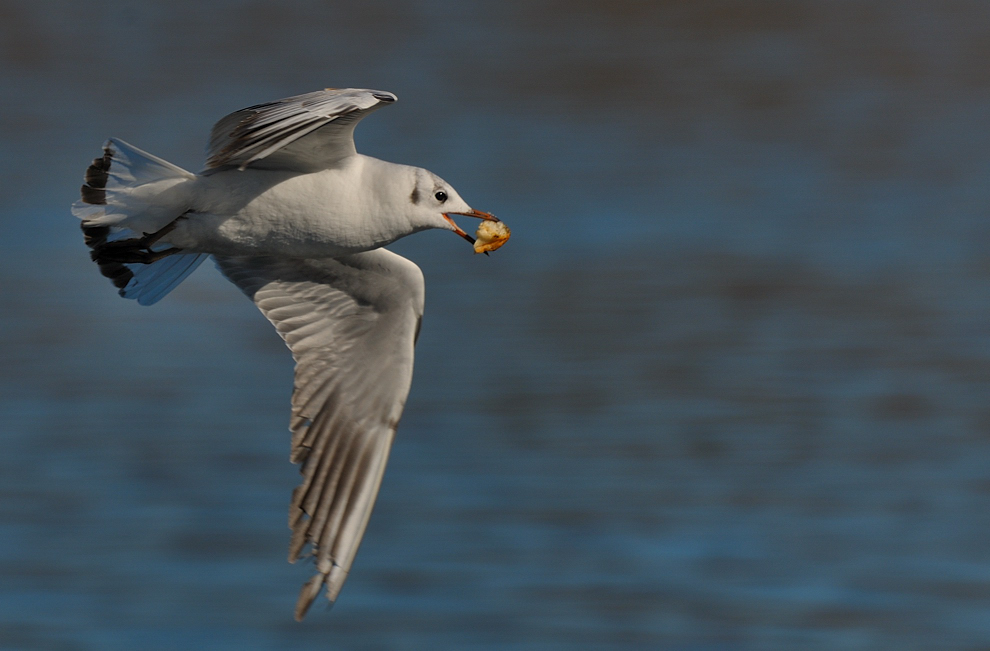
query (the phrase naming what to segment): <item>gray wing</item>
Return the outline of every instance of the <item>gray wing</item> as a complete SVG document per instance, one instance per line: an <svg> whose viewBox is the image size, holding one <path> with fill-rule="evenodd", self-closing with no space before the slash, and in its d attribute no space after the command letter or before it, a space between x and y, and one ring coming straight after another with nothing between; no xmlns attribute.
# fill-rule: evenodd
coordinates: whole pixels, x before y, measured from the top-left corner
<svg viewBox="0 0 990 651"><path fill-rule="evenodd" d="M224 117L213 127L207 151L206 171L236 166L242 170L250 165L254 167L310 172L334 166L341 159L354 154L353 130L359 120L382 105L396 101L396 95L383 91L360 89L327 89L246 108Z"/></svg>
<svg viewBox="0 0 990 651"><path fill-rule="evenodd" d="M334 602L349 572L376 499L390 449L411 383L414 344L423 309L424 287L422 273L415 264L382 248L336 259L305 260L264 257L215 257L220 271L252 299L285 340L296 362L291 421L292 443L291 461L301 464L302 482L293 492L288 518L292 534L288 561L313 556L318 573L303 586L296 608L296 618L301 620L325 583L329 601Z"/></svg>

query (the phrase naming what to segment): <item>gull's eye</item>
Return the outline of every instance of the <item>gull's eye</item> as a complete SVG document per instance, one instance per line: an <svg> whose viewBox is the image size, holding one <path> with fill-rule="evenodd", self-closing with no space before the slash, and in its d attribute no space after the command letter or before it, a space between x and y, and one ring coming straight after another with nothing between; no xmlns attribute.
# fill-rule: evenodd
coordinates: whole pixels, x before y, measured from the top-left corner
<svg viewBox="0 0 990 651"><path fill-rule="evenodd" d="M443 191L439 191L434 194L437 201L441 203L445 202L448 198L447 194Z"/></svg>

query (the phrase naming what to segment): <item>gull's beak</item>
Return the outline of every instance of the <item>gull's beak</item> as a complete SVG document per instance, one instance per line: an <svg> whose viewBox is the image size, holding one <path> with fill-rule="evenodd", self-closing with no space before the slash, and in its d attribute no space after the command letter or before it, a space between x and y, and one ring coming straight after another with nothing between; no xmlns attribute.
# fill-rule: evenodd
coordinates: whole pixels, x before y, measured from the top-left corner
<svg viewBox="0 0 990 651"><path fill-rule="evenodd" d="M489 221L500 221L498 218L491 214L482 211L472 210L468 212L456 212L444 213L445 217L449 215L460 215L478 218Z"/></svg>
<svg viewBox="0 0 990 651"><path fill-rule="evenodd" d="M450 223L452 227L454 232L466 240L473 245L476 239L474 238L459 227L454 221L447 213L443 213L443 217Z"/></svg>
<svg viewBox="0 0 990 651"><path fill-rule="evenodd" d="M467 212L457 212L443 213L443 217L450 223L453 228L454 232L466 240L473 245L475 243L475 239L460 228L449 215L459 215L478 218L489 221L500 221L497 217L485 212L474 210Z"/></svg>

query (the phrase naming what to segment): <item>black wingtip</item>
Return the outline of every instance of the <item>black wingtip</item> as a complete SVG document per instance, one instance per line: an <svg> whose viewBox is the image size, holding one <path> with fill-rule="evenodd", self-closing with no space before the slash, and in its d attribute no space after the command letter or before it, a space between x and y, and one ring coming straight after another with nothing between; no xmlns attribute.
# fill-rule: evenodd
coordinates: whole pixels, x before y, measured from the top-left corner
<svg viewBox="0 0 990 651"><path fill-rule="evenodd" d="M84 179L85 184L81 186L81 197L84 203L92 205L106 205L106 185L112 163L113 151L109 146L105 146L103 156L93 160L92 164L87 168Z"/></svg>
<svg viewBox="0 0 990 651"><path fill-rule="evenodd" d="M98 264L101 274L110 279L119 290L123 290L133 277L133 272L123 264L105 258L104 253L107 243L107 239L110 234L110 228L105 226L95 226L83 221L81 225L84 236L85 244L91 248L90 256L92 260Z"/></svg>

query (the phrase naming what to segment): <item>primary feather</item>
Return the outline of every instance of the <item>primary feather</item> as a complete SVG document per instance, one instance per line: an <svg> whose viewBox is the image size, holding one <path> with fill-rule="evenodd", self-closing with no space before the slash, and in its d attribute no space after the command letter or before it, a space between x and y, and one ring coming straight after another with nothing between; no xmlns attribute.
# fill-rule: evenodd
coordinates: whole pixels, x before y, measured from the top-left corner
<svg viewBox="0 0 990 651"><path fill-rule="evenodd" d="M293 493L288 520L293 533L289 554L291 563L303 555L303 549L308 543L319 574L301 592L295 615L300 620L324 583L327 587L327 597L334 602L347 576L371 512L411 382L414 339L423 310L424 286L421 270L411 262L383 248L334 259L296 260L265 257L215 257L220 271L250 297L283 337L296 362L291 424L293 462L301 463L302 483Z"/></svg>
<svg viewBox="0 0 990 651"><path fill-rule="evenodd" d="M353 132L358 120L382 105L396 101L395 95L386 92L362 89L328 89L245 108L221 119L213 128L208 147L206 169L210 170L233 166L243 169L252 164L258 168L293 170L309 172L330 167L343 158L354 154Z"/></svg>

